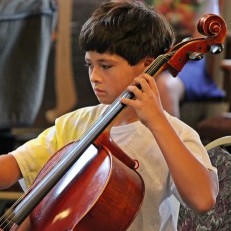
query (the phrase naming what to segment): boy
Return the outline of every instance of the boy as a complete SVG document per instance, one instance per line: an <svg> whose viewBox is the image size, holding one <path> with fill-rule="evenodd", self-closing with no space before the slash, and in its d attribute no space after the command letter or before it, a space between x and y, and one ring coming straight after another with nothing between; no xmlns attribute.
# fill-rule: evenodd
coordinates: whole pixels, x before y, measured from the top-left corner
<svg viewBox="0 0 231 231"><path fill-rule="evenodd" d="M139 213L129 230L138 231L176 230L177 218L174 213L175 208L169 199L172 194L197 212L206 212L214 206L218 190L218 184L216 170L211 164L206 151L200 141L199 137L196 132L176 118L171 116L164 111L161 104L159 94L154 79L147 74L141 74L154 58L170 48L174 42L172 30L164 18L138 1L108 1L98 8L84 25L80 35L80 47L85 50L85 59L92 87L100 103L99 105L80 109L58 118L54 126L43 132L37 139L30 141L10 154L2 156L0 160L0 188L8 187L22 177L29 188L38 172L52 154L65 145L80 138L81 134L87 129L126 88L135 95L135 99L121 99L121 102L128 106L126 112L127 118L111 129L111 137L130 157L138 160L140 165L138 169L145 183L145 198ZM141 85L141 89L136 88L137 84Z"/></svg>

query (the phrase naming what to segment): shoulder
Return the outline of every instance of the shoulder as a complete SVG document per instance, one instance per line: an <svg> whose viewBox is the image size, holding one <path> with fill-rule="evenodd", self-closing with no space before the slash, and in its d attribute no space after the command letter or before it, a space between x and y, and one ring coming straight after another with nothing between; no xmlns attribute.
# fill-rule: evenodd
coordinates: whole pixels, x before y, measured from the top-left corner
<svg viewBox="0 0 231 231"><path fill-rule="evenodd" d="M89 120L95 121L93 120L97 119L106 109L107 107L106 105L98 104L100 105L86 107L78 109L74 111L68 113L56 119L55 123L56 125L61 124L65 124L72 123L77 121L86 122Z"/></svg>
<svg viewBox="0 0 231 231"><path fill-rule="evenodd" d="M180 137L185 136L192 136L192 135L198 138L199 138L199 136L197 132L191 127L179 119L173 116L172 116L166 112L165 113L165 114L168 120L173 127L176 132Z"/></svg>
<svg viewBox="0 0 231 231"><path fill-rule="evenodd" d="M166 115L168 119L171 124L182 141L185 145L191 152L206 168L211 170L215 172L216 174L216 170L211 164L211 162L208 153L205 148L201 141L199 134L192 128L177 118L174 117L168 114L166 114Z"/></svg>
<svg viewBox="0 0 231 231"><path fill-rule="evenodd" d="M100 104L99 105L86 107L82 108L66 114L56 119L55 124L55 128L57 137L61 137L64 142L64 143L73 141L80 138L80 137L99 117L106 110L108 106Z"/></svg>

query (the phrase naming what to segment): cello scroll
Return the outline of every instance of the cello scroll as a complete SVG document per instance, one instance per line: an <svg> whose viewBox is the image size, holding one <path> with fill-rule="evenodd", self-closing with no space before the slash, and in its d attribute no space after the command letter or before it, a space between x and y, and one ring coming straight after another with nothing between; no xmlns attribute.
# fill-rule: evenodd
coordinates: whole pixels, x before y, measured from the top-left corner
<svg viewBox="0 0 231 231"><path fill-rule="evenodd" d="M200 19L197 26L198 30L201 34L207 36L202 38L197 38L184 40L173 47L170 51L174 53L174 54L167 63L165 69L169 69L169 70L174 77L180 72L184 65L190 60L197 60L203 58L204 54L208 53L217 54L223 51L224 43L226 37L227 27L225 21L219 16L212 14L207 14Z"/></svg>

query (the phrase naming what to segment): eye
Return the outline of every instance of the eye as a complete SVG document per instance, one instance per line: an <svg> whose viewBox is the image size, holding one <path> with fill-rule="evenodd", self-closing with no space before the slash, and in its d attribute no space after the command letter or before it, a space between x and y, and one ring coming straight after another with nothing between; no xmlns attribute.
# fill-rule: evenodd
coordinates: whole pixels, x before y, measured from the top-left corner
<svg viewBox="0 0 231 231"><path fill-rule="evenodd" d="M88 62L87 62L86 61L85 66L90 69L94 66L90 63Z"/></svg>
<svg viewBox="0 0 231 231"><path fill-rule="evenodd" d="M113 66L112 65L102 64L101 67L105 70L109 69Z"/></svg>

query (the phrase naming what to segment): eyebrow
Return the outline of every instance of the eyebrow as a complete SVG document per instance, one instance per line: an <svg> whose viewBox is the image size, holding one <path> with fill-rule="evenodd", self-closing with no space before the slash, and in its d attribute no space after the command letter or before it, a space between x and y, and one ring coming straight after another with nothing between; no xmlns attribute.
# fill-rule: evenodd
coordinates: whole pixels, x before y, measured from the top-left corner
<svg viewBox="0 0 231 231"><path fill-rule="evenodd" d="M111 59L107 59L101 58L103 59L97 59L97 62L113 62L114 64L115 60ZM91 59L87 58L85 58L85 61L91 61Z"/></svg>

